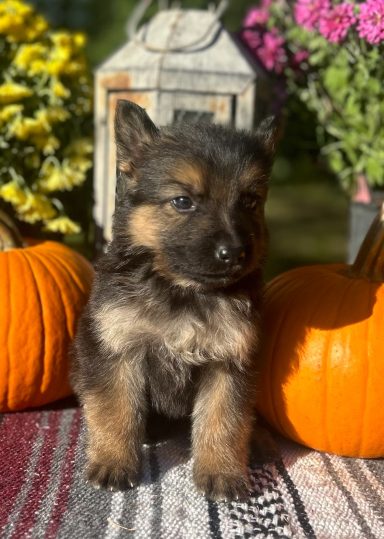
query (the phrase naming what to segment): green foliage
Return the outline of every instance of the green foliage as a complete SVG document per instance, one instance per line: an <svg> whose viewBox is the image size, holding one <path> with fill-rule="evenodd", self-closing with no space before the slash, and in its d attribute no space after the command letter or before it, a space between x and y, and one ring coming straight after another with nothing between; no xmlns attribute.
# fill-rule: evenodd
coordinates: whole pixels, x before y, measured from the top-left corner
<svg viewBox="0 0 384 539"><path fill-rule="evenodd" d="M279 2L271 11L271 17L267 27L276 27L285 36L287 53L291 54L298 50L308 50L309 57L301 66L300 74L287 65L285 70L289 95L298 97L316 116L318 124L318 138L322 145L322 151L332 171L338 176L343 187L349 191L354 189L356 177L364 173L370 186L384 186L384 180L384 96L384 63L382 59L384 50L383 44L371 45L358 37L356 30L351 29L342 43L334 43L327 40L315 30L307 30L299 26L294 19L291 6L287 3Z"/></svg>

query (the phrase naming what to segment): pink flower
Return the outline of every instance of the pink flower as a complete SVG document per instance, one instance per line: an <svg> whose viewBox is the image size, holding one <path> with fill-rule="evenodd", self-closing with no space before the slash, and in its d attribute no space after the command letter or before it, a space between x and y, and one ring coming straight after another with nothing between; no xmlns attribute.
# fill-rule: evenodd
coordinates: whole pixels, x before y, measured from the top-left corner
<svg viewBox="0 0 384 539"><path fill-rule="evenodd" d="M298 50L298 51L294 53L292 59L292 63L294 67L298 67L309 58L309 52L306 50Z"/></svg>
<svg viewBox="0 0 384 539"><path fill-rule="evenodd" d="M256 31L254 30L244 30L241 35L242 38L249 47L250 49L254 51L261 45L262 41L261 35Z"/></svg>
<svg viewBox="0 0 384 539"><path fill-rule="evenodd" d="M297 1L294 7L294 14L296 22L303 27L309 30L316 28L322 14L328 10L330 6L330 0L297 0Z"/></svg>
<svg viewBox="0 0 384 539"><path fill-rule="evenodd" d="M358 33L361 38L365 38L368 43L373 44L377 44L384 40L384 0L368 0L364 3L360 4L360 8L358 28Z"/></svg>
<svg viewBox="0 0 384 539"><path fill-rule="evenodd" d="M354 6L349 3L342 3L335 6L328 11L322 13L319 23L319 31L329 42L340 43L346 36L351 26L356 22L356 18L354 14Z"/></svg>
<svg viewBox="0 0 384 539"><path fill-rule="evenodd" d="M248 11L243 22L243 26L247 28L257 25L264 25L267 21L269 17L269 8L272 0L262 0L260 7L251 7Z"/></svg>
<svg viewBox="0 0 384 539"><path fill-rule="evenodd" d="M262 44L257 48L256 54L263 66L269 71L274 71L278 74L282 73L286 62L286 55L283 47L284 43L284 38L277 34L276 30L273 30L265 33L262 37Z"/></svg>
<svg viewBox="0 0 384 539"><path fill-rule="evenodd" d="M247 13L243 22L243 26L247 28L251 27L255 25L263 25L268 21L269 14L267 10L263 8L250 8Z"/></svg>

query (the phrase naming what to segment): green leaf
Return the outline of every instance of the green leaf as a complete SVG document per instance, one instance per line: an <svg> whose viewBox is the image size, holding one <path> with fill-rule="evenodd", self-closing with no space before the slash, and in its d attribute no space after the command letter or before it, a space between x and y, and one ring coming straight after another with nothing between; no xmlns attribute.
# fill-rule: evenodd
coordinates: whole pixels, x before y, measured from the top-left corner
<svg viewBox="0 0 384 539"><path fill-rule="evenodd" d="M339 151L336 150L327 155L327 160L330 167L332 171L333 171L337 174L341 172L345 167L346 166L343 158L343 154Z"/></svg>
<svg viewBox="0 0 384 539"><path fill-rule="evenodd" d="M374 158L367 158L365 165L365 169L366 175L370 184L383 184L384 180L383 163L378 160Z"/></svg>
<svg viewBox="0 0 384 539"><path fill-rule="evenodd" d="M321 65L327 56L327 52L321 49L315 52L311 53L308 59L308 63L313 66L320 65Z"/></svg>
<svg viewBox="0 0 384 539"><path fill-rule="evenodd" d="M382 83L376 78L370 77L367 82L367 89L370 95L370 97L374 95L379 95L382 91Z"/></svg>
<svg viewBox="0 0 384 539"><path fill-rule="evenodd" d="M340 67L331 65L324 72L324 86L333 99L337 102L343 102L345 97L347 93L350 80L350 72L348 68L340 68Z"/></svg>

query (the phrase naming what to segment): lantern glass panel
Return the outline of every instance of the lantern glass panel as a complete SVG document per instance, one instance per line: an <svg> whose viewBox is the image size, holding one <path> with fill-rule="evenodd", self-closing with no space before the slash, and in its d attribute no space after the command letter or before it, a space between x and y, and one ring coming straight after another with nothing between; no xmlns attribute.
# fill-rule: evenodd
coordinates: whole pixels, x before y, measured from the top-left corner
<svg viewBox="0 0 384 539"><path fill-rule="evenodd" d="M191 123L208 122L212 122L214 118L214 113L205 111L189 110L180 109L176 109L174 112L173 124L174 123L186 122Z"/></svg>

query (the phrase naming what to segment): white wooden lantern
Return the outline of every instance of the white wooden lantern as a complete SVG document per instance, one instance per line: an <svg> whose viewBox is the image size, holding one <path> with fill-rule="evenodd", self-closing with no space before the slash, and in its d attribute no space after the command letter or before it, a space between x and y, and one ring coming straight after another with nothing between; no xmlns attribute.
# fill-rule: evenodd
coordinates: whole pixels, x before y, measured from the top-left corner
<svg viewBox="0 0 384 539"><path fill-rule="evenodd" d="M95 217L98 233L98 244L110 240L115 200L116 174L114 134L113 130L115 106L118 99L128 99L145 108L156 125L168 125L181 120L196 121L202 120L231 125L238 128L251 129L254 117L256 74L254 66L239 48L231 36L223 27L216 14L210 11L172 9L159 12L135 34L136 35L97 69L96 76L96 111L95 194Z"/></svg>

